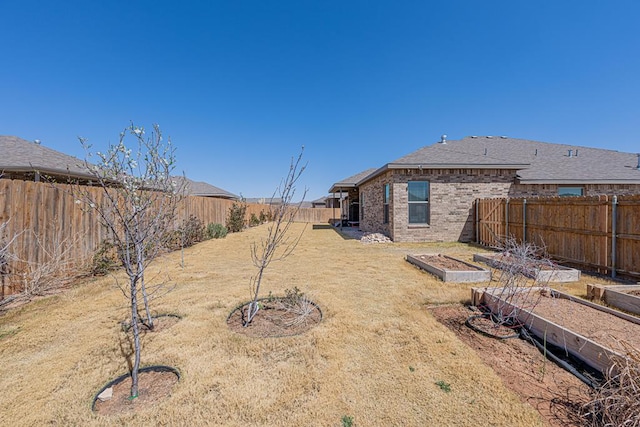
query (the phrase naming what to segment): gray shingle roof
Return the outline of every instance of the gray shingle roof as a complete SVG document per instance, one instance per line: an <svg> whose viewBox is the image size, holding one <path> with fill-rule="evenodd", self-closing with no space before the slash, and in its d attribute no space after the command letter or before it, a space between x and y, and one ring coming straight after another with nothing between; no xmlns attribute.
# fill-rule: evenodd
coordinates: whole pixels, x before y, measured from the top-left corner
<svg viewBox="0 0 640 427"><path fill-rule="evenodd" d="M84 166L84 161L75 157L65 154L44 146L13 136L0 136L0 171L25 172L31 172L36 171L46 175L65 176L88 178L92 178Z"/></svg>
<svg viewBox="0 0 640 427"><path fill-rule="evenodd" d="M364 179L369 179L388 169L422 167L426 169L441 168L487 168L516 169L522 183L627 183L640 184L640 172L637 168L639 159L636 154L604 149L549 143L505 137L467 137L460 140L448 140L446 144L438 143L425 147L389 163Z"/></svg>
<svg viewBox="0 0 640 427"><path fill-rule="evenodd" d="M339 192L349 188L353 188L357 186L361 181L376 171L376 168L371 168L344 179L338 182L333 184L331 188L329 189L329 193Z"/></svg>
<svg viewBox="0 0 640 427"><path fill-rule="evenodd" d="M238 199L238 196L220 188L212 185L205 182L198 182L181 176L177 176L173 177L180 181L185 180L185 186L187 194L192 196L209 197L215 197L229 199Z"/></svg>

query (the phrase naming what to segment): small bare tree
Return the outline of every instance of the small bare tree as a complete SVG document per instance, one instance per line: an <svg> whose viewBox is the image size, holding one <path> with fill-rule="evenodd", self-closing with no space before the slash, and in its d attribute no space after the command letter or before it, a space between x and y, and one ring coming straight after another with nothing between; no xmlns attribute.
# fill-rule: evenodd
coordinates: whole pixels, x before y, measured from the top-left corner
<svg viewBox="0 0 640 427"><path fill-rule="evenodd" d="M254 318L259 309L258 299L264 273L272 261L283 260L293 253L304 231L299 236L291 236L289 231L308 191L305 188L299 203L292 202L296 192L296 184L307 166L301 164L304 148L303 146L297 158L292 158L287 176L282 181L272 196L272 200L277 196L281 199L281 203L277 205L272 204L270 216L272 220L269 224L267 230L267 236L259 242L254 242L251 247L251 255L253 264L258 270L256 275L251 278L250 283L251 301L247 306L243 321L243 326L248 326Z"/></svg>
<svg viewBox="0 0 640 427"><path fill-rule="evenodd" d="M121 133L118 144L111 144L105 153L96 152L99 162L93 165L88 159L91 155L90 148L85 139L79 139L87 152L85 165L102 191L98 194L86 187L74 186L77 202L97 213L101 222L110 232L112 241L116 247L119 259L128 277L128 285L119 287L130 303L130 322L134 343L134 361L131 373L132 378L131 399L138 396L138 372L140 364L140 331L139 296L141 296L147 325L152 330L153 324L150 307L150 296L145 278L145 270L162 249L166 234L174 220L184 190L179 181L171 177L175 165L175 150L170 141L164 141L159 127L155 124L150 137L146 139L144 129L132 124ZM135 142L135 151L127 147L124 140L131 136Z"/></svg>
<svg viewBox="0 0 640 427"><path fill-rule="evenodd" d="M509 238L504 241L501 251L494 261L498 267L495 271L499 285L499 289L495 294L501 301L493 315L495 323L504 324L512 322L517 314L512 307L519 307L531 311L537 304L542 296L550 296L550 290L548 286L548 281L551 275L545 275L546 279L541 279L539 273L542 269L552 272L558 268L545 254L544 250L532 243L525 242L519 243L514 238Z"/></svg>

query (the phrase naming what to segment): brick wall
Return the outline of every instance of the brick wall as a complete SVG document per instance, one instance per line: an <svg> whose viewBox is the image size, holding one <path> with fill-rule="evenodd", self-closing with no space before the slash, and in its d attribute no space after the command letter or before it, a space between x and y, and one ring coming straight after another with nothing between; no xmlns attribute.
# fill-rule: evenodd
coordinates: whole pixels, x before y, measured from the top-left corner
<svg viewBox="0 0 640 427"><path fill-rule="evenodd" d="M364 216L360 218L360 228L365 231L382 233L399 242L472 241L474 236L474 200L480 198L554 196L558 195L558 184L516 184L516 172L511 170L449 169L435 170L420 170L395 169L387 172L361 185L360 190L365 199ZM430 223L426 225L408 224L408 204L407 181L430 181ZM624 184L612 185L583 185L585 195L617 195L640 194L640 185ZM384 224L383 189L386 183L391 184L389 223Z"/></svg>
<svg viewBox="0 0 640 427"><path fill-rule="evenodd" d="M473 239L474 216L473 205L476 198L507 197L511 186L515 178L515 172L506 170L406 170L391 170L360 186L360 190L365 196L365 213L360 222L360 228L365 231L384 233L395 241L402 242L468 241ZM409 181L430 181L430 224L425 225L408 224L408 204L407 183ZM383 186L386 182L391 184L390 217L389 224L383 224Z"/></svg>

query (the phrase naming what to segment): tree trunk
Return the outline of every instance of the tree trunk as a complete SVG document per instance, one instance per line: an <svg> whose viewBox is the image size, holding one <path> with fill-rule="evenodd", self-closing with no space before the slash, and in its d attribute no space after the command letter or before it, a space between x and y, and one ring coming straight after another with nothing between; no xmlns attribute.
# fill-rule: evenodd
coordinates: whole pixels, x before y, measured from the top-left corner
<svg viewBox="0 0 640 427"><path fill-rule="evenodd" d="M131 280L130 292L131 298L131 321L134 340L134 362L131 374L132 382L130 399L138 398L138 374L140 363L140 336L137 307L138 306L137 297L137 278L133 277Z"/></svg>

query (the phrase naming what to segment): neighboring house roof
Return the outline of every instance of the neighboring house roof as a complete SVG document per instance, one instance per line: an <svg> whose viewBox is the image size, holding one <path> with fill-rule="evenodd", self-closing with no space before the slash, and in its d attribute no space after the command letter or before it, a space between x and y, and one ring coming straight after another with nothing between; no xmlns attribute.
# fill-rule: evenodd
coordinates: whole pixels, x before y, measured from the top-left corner
<svg viewBox="0 0 640 427"><path fill-rule="evenodd" d="M0 172L8 172L23 173L38 172L42 175L50 175L60 177L73 177L87 179L91 179L92 176L84 165L84 161L75 157L65 154L39 144L32 142L13 136L0 136Z"/></svg>
<svg viewBox="0 0 640 427"><path fill-rule="evenodd" d="M315 205L316 204L325 204L328 197L326 196L324 197L322 197L312 201L310 202Z"/></svg>
<svg viewBox="0 0 640 427"><path fill-rule="evenodd" d="M213 197L229 199L239 199L238 196L220 188L207 183L203 182L194 181L188 178L180 176L175 177L178 180L184 180L185 182L186 194L192 196L209 197Z"/></svg>
<svg viewBox="0 0 640 427"><path fill-rule="evenodd" d="M376 168L371 168L344 179L332 185L333 186L329 189L329 193L334 193L346 190L350 188L354 188L358 186L360 182L376 171Z"/></svg>
<svg viewBox="0 0 640 427"><path fill-rule="evenodd" d="M639 155L610 150L562 144L556 144L505 137L490 137L467 137L460 140L451 140L427 146L387 164L356 182L359 185L390 169L451 169L455 168L474 169L515 169L521 183L542 184L546 183L567 184L640 184Z"/></svg>
<svg viewBox="0 0 640 427"><path fill-rule="evenodd" d="M246 198L243 200L247 203L264 204L275 205L279 205L283 203L282 198L272 197L267 197L265 198Z"/></svg>

